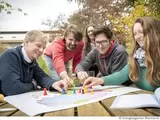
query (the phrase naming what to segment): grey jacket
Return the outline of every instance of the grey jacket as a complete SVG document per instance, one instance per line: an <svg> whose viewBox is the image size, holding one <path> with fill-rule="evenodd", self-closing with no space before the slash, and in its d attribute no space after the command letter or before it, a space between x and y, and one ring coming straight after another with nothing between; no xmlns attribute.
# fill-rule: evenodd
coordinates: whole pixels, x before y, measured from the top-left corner
<svg viewBox="0 0 160 120"><path fill-rule="evenodd" d="M98 67L100 74L103 74L100 76L106 76L120 70L127 64L128 60L128 54L125 48L121 45L120 45L116 42L114 42L114 45L111 50L107 55L103 56L102 56L96 48L90 51L87 55L76 67L76 73L80 71L86 71L94 64L96 64Z"/></svg>

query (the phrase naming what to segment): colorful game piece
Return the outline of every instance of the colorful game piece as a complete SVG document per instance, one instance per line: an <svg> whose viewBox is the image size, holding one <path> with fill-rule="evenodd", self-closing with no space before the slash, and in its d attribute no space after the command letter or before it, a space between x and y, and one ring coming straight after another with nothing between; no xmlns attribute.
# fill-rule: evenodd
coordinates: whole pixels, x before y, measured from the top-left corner
<svg viewBox="0 0 160 120"><path fill-rule="evenodd" d="M47 89L45 87L44 90L43 95L46 96L47 94Z"/></svg>
<svg viewBox="0 0 160 120"><path fill-rule="evenodd" d="M92 88L91 90L91 94L94 94L94 92Z"/></svg>
<svg viewBox="0 0 160 120"><path fill-rule="evenodd" d="M62 94L66 94L65 90L66 89L62 88Z"/></svg>
<svg viewBox="0 0 160 120"><path fill-rule="evenodd" d="M88 91L87 87L85 85L84 87L84 93L87 93Z"/></svg>
<svg viewBox="0 0 160 120"><path fill-rule="evenodd" d="M81 89L82 91L81 87L78 91L78 93L81 93Z"/></svg>
<svg viewBox="0 0 160 120"><path fill-rule="evenodd" d="M75 88L73 93L76 94L76 90Z"/></svg>
<svg viewBox="0 0 160 120"><path fill-rule="evenodd" d="M82 89L82 94L84 94L84 89Z"/></svg>

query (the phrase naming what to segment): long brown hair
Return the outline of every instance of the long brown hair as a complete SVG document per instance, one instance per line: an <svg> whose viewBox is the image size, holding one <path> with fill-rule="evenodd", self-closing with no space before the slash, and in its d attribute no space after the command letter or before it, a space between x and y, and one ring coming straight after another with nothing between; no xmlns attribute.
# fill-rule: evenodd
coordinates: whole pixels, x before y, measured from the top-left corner
<svg viewBox="0 0 160 120"><path fill-rule="evenodd" d="M87 33L87 29L90 27L96 28L95 27L94 25L89 25L85 28L84 33L83 39L84 41L83 54L82 56L84 57L85 56L91 51L91 41Z"/></svg>
<svg viewBox="0 0 160 120"><path fill-rule="evenodd" d="M144 42L144 47L146 58L147 71L146 76L147 81L152 85L160 85L160 61L159 63L160 57L160 21L157 20L151 17L142 17L138 19L137 19L134 24L136 23L140 23L141 24L143 29L144 38L145 44ZM134 37L133 36L133 41L132 50L129 62L130 69L129 74L130 79L135 82L138 81L139 77L139 68L137 64L136 65L136 61L133 56L136 50L140 47L134 39ZM132 34L133 32L133 27L132 29Z"/></svg>

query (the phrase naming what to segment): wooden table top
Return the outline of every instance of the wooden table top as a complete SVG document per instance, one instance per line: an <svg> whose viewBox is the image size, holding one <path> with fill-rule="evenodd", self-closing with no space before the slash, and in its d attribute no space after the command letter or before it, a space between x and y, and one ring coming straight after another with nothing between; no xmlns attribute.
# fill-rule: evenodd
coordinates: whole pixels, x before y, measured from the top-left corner
<svg viewBox="0 0 160 120"><path fill-rule="evenodd" d="M37 115L39 116L73 116L160 116L160 109L158 108L147 108L129 109L121 109L117 110L113 109L110 109L111 104L112 104L116 97L111 97L113 98L108 98L104 100L97 102L96 102L89 104L77 107L64 110L54 111L56 112L50 112ZM9 112L0 112L0 116L27 116L26 114L17 109ZM2 102L1 104L0 102L0 108L15 108L15 107L11 105L6 102ZM147 91L142 90L140 91L129 93L129 94L146 93L152 93Z"/></svg>

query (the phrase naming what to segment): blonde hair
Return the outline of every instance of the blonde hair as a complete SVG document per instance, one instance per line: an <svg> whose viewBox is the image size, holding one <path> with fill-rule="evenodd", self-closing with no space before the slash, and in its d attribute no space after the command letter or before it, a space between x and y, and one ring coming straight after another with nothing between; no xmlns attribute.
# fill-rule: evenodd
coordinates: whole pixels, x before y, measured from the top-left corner
<svg viewBox="0 0 160 120"><path fill-rule="evenodd" d="M36 41L41 42L46 42L47 44L48 39L49 39L46 34L45 34L42 32L38 30L30 30L32 31L28 31L25 36L24 40L24 44L27 42L32 42Z"/></svg>
<svg viewBox="0 0 160 120"><path fill-rule="evenodd" d="M136 23L140 23L141 24L143 29L144 38L145 44L144 42L144 47L146 58L147 71L146 76L147 81L152 85L160 85L160 61L159 63L160 57L160 30L159 25L160 27L160 21L157 20L151 17L142 17L138 19L137 19L134 24ZM139 46L135 40L133 40L132 53L131 51L130 62L130 69L129 76L131 80L135 82L138 81L139 77L139 68L137 64L136 65L136 61L133 56L135 52L139 47ZM133 27L132 30L133 32Z"/></svg>

